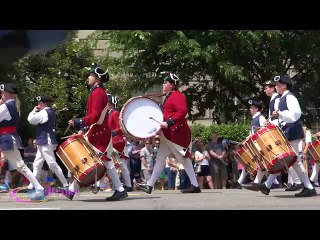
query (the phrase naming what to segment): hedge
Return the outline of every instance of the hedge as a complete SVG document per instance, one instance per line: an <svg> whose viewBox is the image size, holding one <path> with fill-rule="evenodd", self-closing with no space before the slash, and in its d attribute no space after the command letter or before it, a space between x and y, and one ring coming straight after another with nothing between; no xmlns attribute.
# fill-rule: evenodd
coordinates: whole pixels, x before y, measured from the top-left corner
<svg viewBox="0 0 320 240"><path fill-rule="evenodd" d="M240 142L246 139L249 135L249 131L251 125L242 123L240 124L219 124L221 125L213 124L208 126L200 124L195 124L191 125L192 137L192 141L196 136L200 136L207 142L211 141L211 136L213 132L215 132L222 138L234 141L238 141Z"/></svg>

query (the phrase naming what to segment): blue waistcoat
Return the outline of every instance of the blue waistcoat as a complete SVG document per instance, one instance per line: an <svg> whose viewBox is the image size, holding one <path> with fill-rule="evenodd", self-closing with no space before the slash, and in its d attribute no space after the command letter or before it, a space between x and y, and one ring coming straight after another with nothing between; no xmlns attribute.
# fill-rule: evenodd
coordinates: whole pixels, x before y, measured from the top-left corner
<svg viewBox="0 0 320 240"><path fill-rule="evenodd" d="M48 143L48 134L49 134L51 141L52 144L57 144L57 140L56 139L54 130L56 122L56 115L53 109L49 108L50 109L45 109L48 115L48 121L42 124L38 124L36 130L36 143L39 145L47 145Z"/></svg>
<svg viewBox="0 0 320 240"><path fill-rule="evenodd" d="M304 137L304 135L302 125L300 119L300 117L296 122L292 123L286 123L286 125L281 127L284 133L288 140L288 141L292 141L300 139ZM284 96L285 97L280 98L279 107L279 111L289 110L288 109L286 99L287 96L290 95L294 96L290 91L289 93Z"/></svg>

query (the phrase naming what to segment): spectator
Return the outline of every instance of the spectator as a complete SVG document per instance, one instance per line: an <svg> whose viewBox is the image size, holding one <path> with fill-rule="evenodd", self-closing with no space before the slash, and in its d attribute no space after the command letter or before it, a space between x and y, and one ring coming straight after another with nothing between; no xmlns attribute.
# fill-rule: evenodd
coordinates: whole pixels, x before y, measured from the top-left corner
<svg viewBox="0 0 320 240"><path fill-rule="evenodd" d="M191 183L189 178L182 164L180 163L178 163L179 175L179 180L180 182L179 187L180 185L180 190L187 189L191 187Z"/></svg>
<svg viewBox="0 0 320 240"><path fill-rule="evenodd" d="M134 180L138 182L141 182L141 168L140 151L141 151L140 142L139 140L134 140L132 144L128 148L128 153L130 160L130 165L131 173L130 171L131 176L131 180Z"/></svg>
<svg viewBox="0 0 320 240"><path fill-rule="evenodd" d="M28 147L27 145L24 149L24 155L23 153L24 158L23 159L30 169L32 170L32 164L34 161L37 151L36 140L33 138L29 138L28 141Z"/></svg>
<svg viewBox="0 0 320 240"><path fill-rule="evenodd" d="M226 165L224 160L225 158L226 152L223 147L221 141L218 141L219 137L217 133L213 132L212 134L211 141L208 145L207 147L207 151L208 151L211 158L210 163L210 172L211 176L213 175L214 188L218 189L222 188L225 189L228 176L227 175L227 170Z"/></svg>
<svg viewBox="0 0 320 240"><path fill-rule="evenodd" d="M171 156L167 157L166 161L166 165L165 170L168 177L168 189L170 190L174 190L175 188L176 177L178 170L178 165L176 160L172 154Z"/></svg>
<svg viewBox="0 0 320 240"><path fill-rule="evenodd" d="M207 181L210 188L210 189L214 189L214 186L212 176L210 175L209 164L208 158L209 160L210 158L209 154L205 149L205 145L203 140L201 138L198 142L198 149L195 153L195 163L200 164L201 168L201 169L199 173L197 173L197 178L199 183L200 189L203 189L204 182L205 180Z"/></svg>
<svg viewBox="0 0 320 240"><path fill-rule="evenodd" d="M144 181L148 181L151 176L154 164L153 157L152 158L153 149L151 144L152 144L150 140L146 140L145 145L146 146L142 148L140 152L141 168L141 169L143 173L143 178L146 180Z"/></svg>

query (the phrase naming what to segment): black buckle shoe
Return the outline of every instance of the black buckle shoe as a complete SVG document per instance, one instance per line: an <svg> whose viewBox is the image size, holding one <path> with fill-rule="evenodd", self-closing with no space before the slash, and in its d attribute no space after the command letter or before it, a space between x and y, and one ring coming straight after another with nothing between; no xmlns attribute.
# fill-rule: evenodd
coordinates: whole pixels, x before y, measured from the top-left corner
<svg viewBox="0 0 320 240"><path fill-rule="evenodd" d="M149 194L151 194L151 193L153 189L153 187L149 186L145 183L135 183L135 184L139 190L141 190Z"/></svg>
<svg viewBox="0 0 320 240"><path fill-rule="evenodd" d="M196 186L191 185L191 187L187 189L183 189L182 188L181 193L200 193L201 191L202 190L198 187L194 187Z"/></svg>
<svg viewBox="0 0 320 240"><path fill-rule="evenodd" d="M73 200L73 198L75 194L74 192L70 191L68 187L58 187L59 192L70 200Z"/></svg>
<svg viewBox="0 0 320 240"><path fill-rule="evenodd" d="M123 186L126 191L128 192L132 192L133 190L133 188L131 187Z"/></svg>
<svg viewBox="0 0 320 240"><path fill-rule="evenodd" d="M289 187L290 188L285 189L285 191L296 191L301 189L305 186L302 184L294 184Z"/></svg>
<svg viewBox="0 0 320 240"><path fill-rule="evenodd" d="M238 189L242 189L242 185L236 181L234 182L233 182L229 180L229 184L233 187L232 188Z"/></svg>
<svg viewBox="0 0 320 240"><path fill-rule="evenodd" d="M317 194L316 190L313 188L314 189L309 189L305 187L304 187L302 191L299 193L295 194L295 197L307 197L316 196Z"/></svg>
<svg viewBox="0 0 320 240"><path fill-rule="evenodd" d="M90 191L95 194L96 194L100 191L100 187L97 186L97 188L93 185L90 186Z"/></svg>
<svg viewBox="0 0 320 240"><path fill-rule="evenodd" d="M118 201L124 198L128 197L128 195L125 189L124 191L120 192L116 190L112 196L111 197L107 197L106 200L107 201Z"/></svg>
<svg viewBox="0 0 320 240"><path fill-rule="evenodd" d="M266 187L267 186L263 183L264 184L259 184L258 187L261 192L266 195L269 195L270 191L270 189Z"/></svg>
<svg viewBox="0 0 320 240"><path fill-rule="evenodd" d="M253 183L246 184L242 185L242 187L248 190L254 191L258 192L256 191L259 191L259 184L253 182Z"/></svg>

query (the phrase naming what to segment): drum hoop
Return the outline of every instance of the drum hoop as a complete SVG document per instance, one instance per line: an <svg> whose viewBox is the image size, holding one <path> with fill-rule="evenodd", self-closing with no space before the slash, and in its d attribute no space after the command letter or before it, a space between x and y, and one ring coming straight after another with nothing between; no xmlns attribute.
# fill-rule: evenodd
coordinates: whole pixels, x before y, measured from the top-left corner
<svg viewBox="0 0 320 240"><path fill-rule="evenodd" d="M320 159L320 152L319 154L316 148L318 144L319 146L320 140L319 138L318 140L317 140L311 144L308 144L308 151L314 160L314 161L318 162L318 159Z"/></svg>
<svg viewBox="0 0 320 240"><path fill-rule="evenodd" d="M72 136L63 142L59 147L64 148L68 145L74 141L75 141L79 138L85 138L81 135L74 135L76 136Z"/></svg>
<svg viewBox="0 0 320 240"><path fill-rule="evenodd" d="M120 112L119 117L120 127L122 126L124 129L126 131L123 131L123 129L121 129L124 133L125 132L133 138L136 139L147 139L145 138L143 138L135 136L135 135L128 131L123 122L123 114L125 110L129 104L131 102L136 99L141 99L143 98L151 100L157 104L158 106L159 104L159 103L153 99L149 97L141 96L137 96L130 98L123 106ZM146 137L148 138L150 137Z"/></svg>
<svg viewBox="0 0 320 240"><path fill-rule="evenodd" d="M314 143L309 144L308 148L311 146L315 147L320 144L320 139L317 140L313 142Z"/></svg>
<svg viewBox="0 0 320 240"><path fill-rule="evenodd" d="M270 126L266 126L261 129L252 135L248 140L248 142L255 141L258 137L259 139L259 136L270 130L276 129L277 127L273 125L268 125Z"/></svg>

